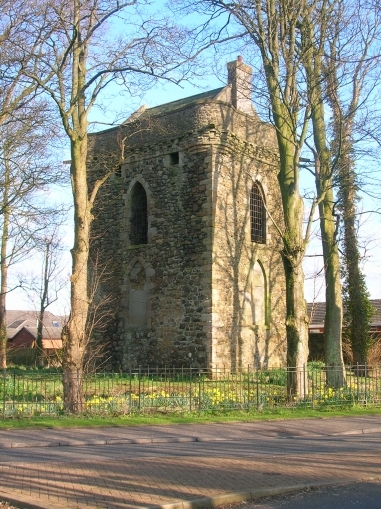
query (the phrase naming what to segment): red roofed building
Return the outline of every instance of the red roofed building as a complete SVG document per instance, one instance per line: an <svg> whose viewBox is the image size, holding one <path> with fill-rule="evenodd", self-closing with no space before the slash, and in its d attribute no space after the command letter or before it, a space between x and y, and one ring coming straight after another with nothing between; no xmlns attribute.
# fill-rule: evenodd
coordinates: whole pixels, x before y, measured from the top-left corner
<svg viewBox="0 0 381 509"><path fill-rule="evenodd" d="M20 311L11 310L7 312L7 328L8 348L36 348L38 318L38 313L35 311ZM58 350L62 349L62 342L61 338L62 328L65 321L65 317L57 316L49 312L45 312L43 330L43 350L47 353L53 353Z"/></svg>

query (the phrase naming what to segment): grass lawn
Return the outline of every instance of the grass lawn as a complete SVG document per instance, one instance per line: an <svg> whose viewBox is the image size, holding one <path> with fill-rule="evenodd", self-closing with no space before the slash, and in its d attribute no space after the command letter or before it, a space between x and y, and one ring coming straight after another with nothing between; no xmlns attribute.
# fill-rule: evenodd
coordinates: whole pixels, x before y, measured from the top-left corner
<svg viewBox="0 0 381 509"><path fill-rule="evenodd" d="M13 418L0 419L0 429L57 428L86 427L127 426L150 425L168 425L198 423L245 422L251 421L304 418L315 418L319 419L331 417L340 417L374 415L381 415L381 408L357 406L349 407L331 407L327 406L318 410L298 408L290 409L268 409L261 411L252 410L248 411L205 412L199 413L158 414L152 415L146 414L126 415L113 417L109 416L72 416L48 417L50 416Z"/></svg>

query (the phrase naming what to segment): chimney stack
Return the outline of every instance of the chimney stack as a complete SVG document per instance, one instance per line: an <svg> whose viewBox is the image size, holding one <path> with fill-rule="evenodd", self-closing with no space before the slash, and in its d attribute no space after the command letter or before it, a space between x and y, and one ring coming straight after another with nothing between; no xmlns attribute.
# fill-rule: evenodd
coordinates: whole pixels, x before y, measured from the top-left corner
<svg viewBox="0 0 381 509"><path fill-rule="evenodd" d="M252 67L251 67L244 63L241 55L239 55L236 61L229 62L227 65L228 73L228 84L232 86L231 91L231 103L235 108L248 114L252 114L253 110L251 98L252 88L251 80L252 72Z"/></svg>

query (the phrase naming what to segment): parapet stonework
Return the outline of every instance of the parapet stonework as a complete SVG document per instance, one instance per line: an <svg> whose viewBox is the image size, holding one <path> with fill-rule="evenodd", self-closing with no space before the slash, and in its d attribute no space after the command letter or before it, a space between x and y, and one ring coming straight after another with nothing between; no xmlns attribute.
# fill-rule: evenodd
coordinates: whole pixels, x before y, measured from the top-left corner
<svg viewBox="0 0 381 509"><path fill-rule="evenodd" d="M139 365L224 367L230 369L284 365L286 356L285 315L285 288L280 242L274 222L282 229L281 201L277 181L278 161L274 129L260 121L254 110L248 112L247 98L243 111L231 104L231 82L227 87L151 109L142 109L121 127L90 136L89 174L92 182L114 167L118 169L100 189L95 205L92 230L91 265L100 317L97 338L105 344L114 368L129 369Z"/></svg>

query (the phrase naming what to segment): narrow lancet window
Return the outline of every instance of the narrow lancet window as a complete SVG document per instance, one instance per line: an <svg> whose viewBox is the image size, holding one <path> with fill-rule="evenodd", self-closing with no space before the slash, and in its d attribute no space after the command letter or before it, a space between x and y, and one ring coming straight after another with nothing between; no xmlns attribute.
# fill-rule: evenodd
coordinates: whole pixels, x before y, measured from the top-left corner
<svg viewBox="0 0 381 509"><path fill-rule="evenodd" d="M256 243L263 244L266 242L266 213L262 191L258 183L255 182L252 187L250 197L250 209L251 231L251 241Z"/></svg>
<svg viewBox="0 0 381 509"><path fill-rule="evenodd" d="M148 229L147 214L147 196L144 188L138 181L132 190L131 203L130 226L130 233L129 235L130 245L147 244L147 233Z"/></svg>

